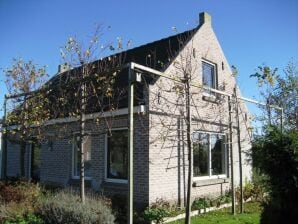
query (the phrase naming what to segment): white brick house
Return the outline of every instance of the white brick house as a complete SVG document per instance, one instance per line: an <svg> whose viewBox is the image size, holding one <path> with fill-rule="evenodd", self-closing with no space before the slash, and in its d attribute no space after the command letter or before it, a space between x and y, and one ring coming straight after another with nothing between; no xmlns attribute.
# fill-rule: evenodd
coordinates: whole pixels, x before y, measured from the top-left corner
<svg viewBox="0 0 298 224"><path fill-rule="evenodd" d="M174 202L183 203L186 193L188 158L185 143L185 122L183 118L183 106L176 106L183 101L183 97L173 90L178 87L175 81L156 77L147 82L148 86L143 91L143 101L135 106L135 112L134 131L134 198L137 203L147 205L159 198ZM186 57L192 57L191 62L193 82L215 89L221 90L232 94L236 83L223 52L211 26L211 17L206 13L200 13L200 25L195 29L126 51L126 62L134 62L163 72L172 77L181 75L181 65ZM230 188L230 152L228 141L228 105L225 99L219 101L217 96L205 90L193 87L191 91L195 92L193 96L192 114L193 122L192 126L194 147L193 180L193 198L205 195L221 194ZM86 142L87 150L85 154L87 183L91 187L96 190L111 193L125 193L127 188L127 133L128 127L127 108L123 107L117 111L112 123L112 137L104 132L91 132L96 129L106 130L106 123L95 124L91 114L86 126L91 133ZM43 183L54 184L65 186L77 185L79 177L77 149L69 137L43 144L39 147L32 145L28 145L25 155L25 170L26 176L31 178L36 177ZM244 178L251 179L251 166L247 161L245 152L250 148L247 125L247 111L245 105L241 104L242 114L240 121L243 168ZM8 176L18 176L20 172L20 152L19 145L9 142L7 171ZM239 179L238 167L239 161L236 131L234 126L233 137L234 166L236 184ZM70 133L76 133L79 129L78 123L70 119L67 127ZM56 128L49 126L49 132L55 132ZM235 116L232 124L236 124Z"/></svg>

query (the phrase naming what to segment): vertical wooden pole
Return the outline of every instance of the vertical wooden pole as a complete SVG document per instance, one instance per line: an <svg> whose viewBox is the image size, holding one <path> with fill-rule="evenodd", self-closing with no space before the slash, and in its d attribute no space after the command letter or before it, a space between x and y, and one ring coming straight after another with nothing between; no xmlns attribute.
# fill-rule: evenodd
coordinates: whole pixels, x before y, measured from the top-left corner
<svg viewBox="0 0 298 224"><path fill-rule="evenodd" d="M7 177L7 126L6 122L7 104L7 95L5 95L4 100L4 114L3 121L4 131L2 141L3 139L2 148L2 161L1 168L2 166L1 173L1 178L6 179Z"/></svg>
<svg viewBox="0 0 298 224"><path fill-rule="evenodd" d="M133 119L134 95L134 86L133 73L133 69L132 64L130 64L128 78L128 114L129 124L128 147L129 151L128 156L128 216L127 223L129 224L133 224L133 140L134 124Z"/></svg>
<svg viewBox="0 0 298 224"><path fill-rule="evenodd" d="M237 141L238 145L239 163L239 175L240 181L239 185L240 189L240 213L243 213L243 179L242 162L242 156L241 139L240 123L239 112L239 104L237 96L236 87L234 90L234 94L236 105L235 111L236 111L237 127Z"/></svg>
<svg viewBox="0 0 298 224"><path fill-rule="evenodd" d="M79 135L80 143L80 195L82 203L83 204L85 204L85 157L84 153L85 141L85 127L86 119L85 115L86 105L86 86L84 78L85 78L85 73L86 71L83 64L83 72L82 70L83 76L83 82L81 85L81 95L80 122L80 137Z"/></svg>
<svg viewBox="0 0 298 224"><path fill-rule="evenodd" d="M186 105L186 113L187 137L188 159L189 164L188 165L188 176L187 193L186 214L185 218L185 222L186 224L190 224L191 222L191 214L190 216L191 211L191 207L192 187L193 173L192 168L193 170L193 164L192 135L192 131L191 124L192 126L191 111L191 103L190 98L191 100L190 91L190 79L189 75L186 75L185 82L186 102L185 107Z"/></svg>
<svg viewBox="0 0 298 224"><path fill-rule="evenodd" d="M232 214L234 215L236 214L235 205L235 193L234 176L234 166L233 149L233 133L232 116L232 111L231 98L232 97L228 96L228 100L229 118L229 146L230 156L231 168L231 172L230 176L231 178L231 182L232 200Z"/></svg>

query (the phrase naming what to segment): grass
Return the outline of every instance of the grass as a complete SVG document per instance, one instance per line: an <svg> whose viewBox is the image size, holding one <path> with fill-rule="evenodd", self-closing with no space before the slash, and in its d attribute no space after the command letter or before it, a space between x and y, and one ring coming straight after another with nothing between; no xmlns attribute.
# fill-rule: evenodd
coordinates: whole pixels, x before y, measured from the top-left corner
<svg viewBox="0 0 298 224"><path fill-rule="evenodd" d="M261 204L253 202L255 203L246 203L244 206L244 211L246 211L242 214L238 214L234 216L230 213L231 208L227 208L220 210L204 214L194 217L192 217L192 224L203 224L201 223L208 224L258 224L260 223L260 219L261 209L260 205ZM177 221L170 223L173 224L180 224L184 223L184 220L179 220L181 221Z"/></svg>

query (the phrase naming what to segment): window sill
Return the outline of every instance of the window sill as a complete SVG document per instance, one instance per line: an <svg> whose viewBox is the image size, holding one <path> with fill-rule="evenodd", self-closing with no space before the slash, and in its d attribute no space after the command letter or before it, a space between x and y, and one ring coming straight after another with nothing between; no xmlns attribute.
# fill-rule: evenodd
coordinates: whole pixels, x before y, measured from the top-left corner
<svg viewBox="0 0 298 224"><path fill-rule="evenodd" d="M106 178L105 181L107 183L124 184L127 184L128 182L128 180L122 179L118 179Z"/></svg>
<svg viewBox="0 0 298 224"><path fill-rule="evenodd" d="M105 191L110 191L115 192L120 194L127 191L128 186L127 183L121 183L109 182L105 180L101 184L101 189Z"/></svg>
<svg viewBox="0 0 298 224"><path fill-rule="evenodd" d="M74 186L76 187L80 186L80 179L78 178L79 179L75 178L71 178L73 179L70 179L68 183L70 186ZM91 177L90 179L86 179L85 177L85 183L86 187L91 187Z"/></svg>
<svg viewBox="0 0 298 224"><path fill-rule="evenodd" d="M218 178L214 179L211 178L209 179L194 180L193 183L193 187L198 187L212 185L225 183L229 183L230 181L230 179L228 178Z"/></svg>

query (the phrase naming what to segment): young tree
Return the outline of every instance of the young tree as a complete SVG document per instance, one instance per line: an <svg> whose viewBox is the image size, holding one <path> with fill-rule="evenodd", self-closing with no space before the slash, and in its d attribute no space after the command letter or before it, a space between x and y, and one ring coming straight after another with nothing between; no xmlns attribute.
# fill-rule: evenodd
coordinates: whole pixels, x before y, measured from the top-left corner
<svg viewBox="0 0 298 224"><path fill-rule="evenodd" d="M284 70L284 74L278 74L278 68L272 69L268 66L259 66L258 71L250 77L256 77L260 88L260 94L263 101L267 102L268 106L265 108L267 116L261 117L261 121L268 118L268 125L272 124L276 125L280 123L281 116L283 120L283 124L284 128L289 129L298 129L298 103L297 99L298 95L297 88L298 90L298 72L297 65L294 61L290 61ZM279 110L273 110L273 108L269 106L269 104L276 105L283 108L283 113Z"/></svg>
<svg viewBox="0 0 298 224"><path fill-rule="evenodd" d="M113 111L117 109L120 98L124 93L125 89L118 86L117 78L122 69L121 67L124 59L123 55L120 52L119 54L95 61L95 59L101 58L105 55L107 50L113 51L118 50L122 50L122 40L118 38L118 48L113 47L112 44L100 45L103 34L102 27L97 26L95 32L91 37L88 44L84 45L84 42L75 37L69 37L67 44L61 49L61 54L62 58L69 69L60 75L65 77L63 83L60 83L59 94L63 102L68 105L72 99L74 100L72 108L66 106L64 113L70 116L78 117L80 126L77 144L80 151L80 192L82 203L85 203L85 150L86 152L85 145L86 138L89 134L86 128L86 114L90 113L99 112L101 113L109 111ZM111 123L104 117L108 130L110 129ZM71 99L69 93L73 94L76 97Z"/></svg>
<svg viewBox="0 0 298 224"><path fill-rule="evenodd" d="M31 60L27 61L20 58L13 58L11 67L4 70L6 77L5 83L6 83L9 94L5 96L5 108L8 100L9 102L8 107L9 111L8 115L5 114L5 127L15 125L14 128L6 129L5 137L20 144L20 176L25 176L24 163L24 156L26 148L26 143L31 141L34 139L40 139L42 130L38 125L47 120L48 120L50 115L48 110L44 106L47 100L45 96L45 90L41 87L45 82L47 75L45 66L39 66ZM5 153L4 158L6 161L6 149L4 149ZM5 142L7 143L7 138L5 138ZM6 162L4 162L4 166L6 166ZM5 170L4 176L6 176L6 172Z"/></svg>

